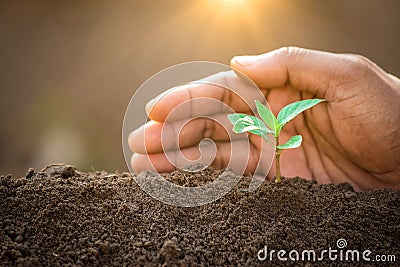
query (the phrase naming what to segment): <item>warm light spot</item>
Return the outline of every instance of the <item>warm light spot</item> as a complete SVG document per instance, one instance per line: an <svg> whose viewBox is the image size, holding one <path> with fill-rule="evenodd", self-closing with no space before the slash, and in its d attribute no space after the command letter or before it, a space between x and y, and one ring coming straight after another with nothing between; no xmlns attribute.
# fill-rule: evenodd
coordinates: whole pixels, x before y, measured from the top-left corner
<svg viewBox="0 0 400 267"><path fill-rule="evenodd" d="M217 27L227 27L241 25L248 23L253 27L258 23L258 15L260 11L266 6L266 2L270 2L270 0L207 0L203 2L204 4L204 9L208 10L210 15L216 19L216 23L220 26Z"/></svg>
<svg viewBox="0 0 400 267"><path fill-rule="evenodd" d="M224 2L230 4L235 4L242 3L246 0L221 0Z"/></svg>
<svg viewBox="0 0 400 267"><path fill-rule="evenodd" d="M218 16L222 16L221 18L225 19L229 19L230 16L235 16L243 12L243 11L248 8L246 7L249 3L248 1L244 0L218 0L220 1L214 0L208 0L208 6L213 10L214 14L218 14Z"/></svg>
<svg viewBox="0 0 400 267"><path fill-rule="evenodd" d="M208 7L212 8L214 12L227 17L231 15L235 16L239 14L251 15L252 11L256 10L261 6L265 6L266 2L268 2L271 0L206 0L205 2Z"/></svg>

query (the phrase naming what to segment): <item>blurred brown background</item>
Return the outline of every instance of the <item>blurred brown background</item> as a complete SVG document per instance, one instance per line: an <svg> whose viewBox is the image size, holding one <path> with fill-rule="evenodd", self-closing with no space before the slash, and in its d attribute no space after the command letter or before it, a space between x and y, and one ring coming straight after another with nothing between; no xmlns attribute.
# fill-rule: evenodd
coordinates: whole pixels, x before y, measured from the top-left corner
<svg viewBox="0 0 400 267"><path fill-rule="evenodd" d="M327 0L323 1L299 0L163 0L155 1L0 1L0 174L13 173L20 176L31 166L38 169L51 162L64 162L74 164L80 169L126 170L121 147L121 128L125 109L136 88L150 76L168 66L187 61L198 60L209 60L228 64L231 57L235 55L262 53L282 46L293 45L337 52L350 52L362 54L372 59L386 70L398 76L400 72L400 15L400 1L396 0Z"/></svg>

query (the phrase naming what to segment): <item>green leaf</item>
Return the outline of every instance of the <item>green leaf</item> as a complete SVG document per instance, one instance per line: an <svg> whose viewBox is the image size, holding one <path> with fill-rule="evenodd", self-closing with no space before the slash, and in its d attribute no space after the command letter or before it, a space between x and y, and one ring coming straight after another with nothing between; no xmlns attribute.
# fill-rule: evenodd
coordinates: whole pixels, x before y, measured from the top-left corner
<svg viewBox="0 0 400 267"><path fill-rule="evenodd" d="M237 121L238 120L249 115L240 113L235 113L233 114L229 114L227 115L230 122L234 125Z"/></svg>
<svg viewBox="0 0 400 267"><path fill-rule="evenodd" d="M308 100L304 100L296 102L295 102L284 107L279 113L277 119L278 124L284 125L285 124L291 120L304 111L308 109L325 100L321 99L310 99Z"/></svg>
<svg viewBox="0 0 400 267"><path fill-rule="evenodd" d="M257 110L260 116L265 122L270 129L274 132L275 132L277 121L274 115L271 111L270 109L269 109L260 102L257 100L256 99L256 104Z"/></svg>
<svg viewBox="0 0 400 267"><path fill-rule="evenodd" d="M261 131L260 127L252 125L248 126L244 126L241 122L239 122L235 124L233 130L237 133L250 132L256 130L257 130Z"/></svg>
<svg viewBox="0 0 400 267"><path fill-rule="evenodd" d="M268 128L261 119L260 119L256 117L245 114L229 114L228 117L229 121L234 125L233 130L236 133L240 133L249 132L253 134L257 135L268 141L272 146L273 144L269 135L267 134L272 133L274 132Z"/></svg>
<svg viewBox="0 0 400 267"><path fill-rule="evenodd" d="M301 135L298 135L291 137L290 140L285 143L285 144L277 146L277 148L281 149L285 149L296 148L300 146L302 142L302 137Z"/></svg>
<svg viewBox="0 0 400 267"><path fill-rule="evenodd" d="M240 118L235 122L233 130L237 133L242 133L248 131L253 133L254 130L259 130L265 133L272 132L271 130L267 128L263 121L256 117L248 115L247 115Z"/></svg>

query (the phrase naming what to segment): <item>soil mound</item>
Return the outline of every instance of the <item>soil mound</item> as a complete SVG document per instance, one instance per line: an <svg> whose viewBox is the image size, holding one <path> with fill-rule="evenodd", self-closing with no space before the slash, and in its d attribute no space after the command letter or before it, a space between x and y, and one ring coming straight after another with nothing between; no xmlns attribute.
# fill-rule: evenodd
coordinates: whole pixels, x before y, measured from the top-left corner
<svg viewBox="0 0 400 267"><path fill-rule="evenodd" d="M29 171L26 177L18 178L0 176L0 266L80 265L99 266L220 266L294 265L317 264L322 251L330 248L337 251L337 261L331 261L326 253L322 261L329 265L355 264L355 261L347 262L340 261L339 251L360 250L360 264L374 264L375 255L395 255L400 262L400 192L392 190L380 190L365 192L354 192L349 184L331 185L321 185L298 178L284 179L278 186L272 181L266 181L253 193L240 190L248 187L250 179L244 177L235 188L222 198L208 205L192 208L179 208L166 205L150 197L139 187L129 173L81 172L72 168L52 172L51 174ZM219 175L220 171L207 169L197 173L178 171L164 175L167 179L182 185L193 185L209 182ZM290 251L295 250L299 252L300 261L288 260L284 262L277 259L277 250L286 250L284 257L288 258ZM316 260L301 261L302 250L315 250ZM370 249L370 262L363 261L361 253ZM265 245L268 253L264 262L257 258L265 256ZM276 250L270 261L271 250Z"/></svg>

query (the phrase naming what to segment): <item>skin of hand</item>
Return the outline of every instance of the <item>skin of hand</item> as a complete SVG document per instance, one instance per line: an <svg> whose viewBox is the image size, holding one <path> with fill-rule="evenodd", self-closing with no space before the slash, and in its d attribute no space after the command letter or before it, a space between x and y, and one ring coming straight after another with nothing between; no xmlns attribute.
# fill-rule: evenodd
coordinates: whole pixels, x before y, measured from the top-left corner
<svg viewBox="0 0 400 267"><path fill-rule="evenodd" d="M286 105L303 99L320 98L326 101L301 114L286 125L281 134L281 143L285 142L292 136L300 133L303 137L303 143L299 148L286 150L281 154L281 174L288 177L298 176L324 183L333 183L348 182L357 190L384 188L400 189L400 79L387 73L367 58L351 54L338 54L293 47L285 47L262 55L234 57L231 61L232 68L248 76L260 89L275 116ZM165 155L161 146L161 129L164 125L166 116L174 106L192 98L206 96L222 101L238 112L250 113L244 104L228 90L208 90L203 88L189 87L171 91L158 99L148 103L148 114L151 121L133 132L129 137L129 143L133 153L131 163L136 172L152 168L150 161L158 172L172 171L175 167L169 163ZM179 148L186 157L191 158L198 157L198 142L204 138L211 138L216 141L217 153L212 165L216 168L224 168L229 160L229 140L226 132L210 120L197 119L190 122L181 132L179 138ZM254 172L260 153L260 137L251 134L250 138L251 144L246 173ZM235 74L227 72L217 77L228 85L241 81ZM226 110L209 110L215 116L226 117ZM271 168L267 178L275 177L275 168ZM249 91L249 98L257 98ZM207 112L207 107L203 107L202 112ZM226 124L226 128L233 127Z"/></svg>

